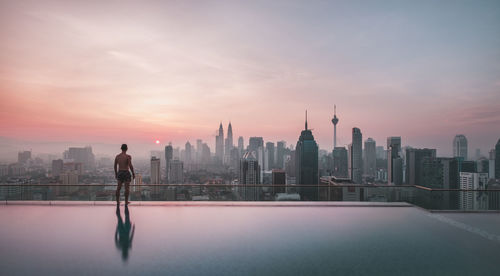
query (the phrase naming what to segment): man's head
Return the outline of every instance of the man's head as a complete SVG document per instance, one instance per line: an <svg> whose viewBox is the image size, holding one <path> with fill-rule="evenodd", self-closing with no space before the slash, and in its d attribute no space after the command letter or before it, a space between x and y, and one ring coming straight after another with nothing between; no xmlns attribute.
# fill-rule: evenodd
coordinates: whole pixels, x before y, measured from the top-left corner
<svg viewBox="0 0 500 276"><path fill-rule="evenodd" d="M122 144L121 149L123 151L127 151L128 149L128 148L127 144Z"/></svg>

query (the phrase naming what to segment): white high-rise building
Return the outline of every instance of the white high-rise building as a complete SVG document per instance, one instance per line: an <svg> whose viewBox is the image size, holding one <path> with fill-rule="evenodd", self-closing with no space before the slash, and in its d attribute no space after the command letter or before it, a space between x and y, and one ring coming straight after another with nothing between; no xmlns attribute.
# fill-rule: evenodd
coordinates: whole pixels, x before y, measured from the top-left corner
<svg viewBox="0 0 500 276"><path fill-rule="evenodd" d="M488 173L480 173L460 172L460 189L468 191L460 191L460 209L465 210L488 210L488 199L486 193L479 191L474 190L485 190L488 182Z"/></svg>

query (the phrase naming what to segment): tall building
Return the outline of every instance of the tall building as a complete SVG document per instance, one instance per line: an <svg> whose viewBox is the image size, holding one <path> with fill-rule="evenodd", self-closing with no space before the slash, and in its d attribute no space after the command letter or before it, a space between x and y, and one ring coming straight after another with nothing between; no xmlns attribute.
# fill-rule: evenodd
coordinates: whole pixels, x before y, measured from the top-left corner
<svg viewBox="0 0 500 276"><path fill-rule="evenodd" d="M273 142L267 142L265 151L266 157L267 162L265 163L266 167L269 170L273 170L271 169L275 168L275 162L274 158L275 154L275 147Z"/></svg>
<svg viewBox="0 0 500 276"><path fill-rule="evenodd" d="M170 163L170 171L169 169L170 174L169 178L173 184L182 184L184 181L183 168L184 170L184 164L182 161L175 159Z"/></svg>
<svg viewBox="0 0 500 276"><path fill-rule="evenodd" d="M332 122L334 126L334 130L333 145L334 150L337 147L336 136L337 138L336 134L337 130L336 132L336 127L339 121L338 117L336 115L336 105L334 105L334 116L331 121L332 121Z"/></svg>
<svg viewBox="0 0 500 276"><path fill-rule="evenodd" d="M285 167L285 162L284 158L286 146L286 142L284 141L279 141L277 142L276 153L276 168L284 169Z"/></svg>
<svg viewBox="0 0 500 276"><path fill-rule="evenodd" d="M364 143L364 173L366 176L374 178L376 175L376 161L377 157L376 150L376 142L372 138L368 138Z"/></svg>
<svg viewBox="0 0 500 276"><path fill-rule="evenodd" d="M386 160L387 158L387 154L383 146L376 146L376 158L379 159Z"/></svg>
<svg viewBox="0 0 500 276"><path fill-rule="evenodd" d="M359 128L352 128L352 140L350 156L351 175L350 176L353 183L360 184L362 183L362 134Z"/></svg>
<svg viewBox="0 0 500 276"><path fill-rule="evenodd" d="M246 152L240 160L239 180L239 184L244 186L238 188L240 196L244 200L258 200L259 191L255 185L260 184L260 178L261 170L258 162L255 156L255 151L250 151Z"/></svg>
<svg viewBox="0 0 500 276"><path fill-rule="evenodd" d="M467 140L465 136L461 134L457 135L456 135L453 141L453 156L456 157L460 157L464 159L462 160L467 160L468 158L468 144Z"/></svg>
<svg viewBox="0 0 500 276"><path fill-rule="evenodd" d="M275 185L281 185L283 186L273 187L273 190L274 194L279 193L285 193L286 191L285 187L286 183L286 174L284 170L280 169L273 169L272 172L272 184Z"/></svg>
<svg viewBox="0 0 500 276"><path fill-rule="evenodd" d="M387 137L387 158L388 164L387 168L388 174L388 184L399 185L403 185L403 161L400 155L401 147L401 137Z"/></svg>
<svg viewBox="0 0 500 276"><path fill-rule="evenodd" d="M495 147L495 158L494 162L495 166L494 174L496 179L500 179L500 139L499 139L496 144Z"/></svg>
<svg viewBox="0 0 500 276"><path fill-rule="evenodd" d="M89 170L94 168L95 166L95 157L90 146L86 147L71 147L66 151L64 153L64 159L71 159L75 162L81 163L84 165L84 169Z"/></svg>
<svg viewBox="0 0 500 276"><path fill-rule="evenodd" d="M264 142L262 137L251 137L249 138L248 151L253 151L257 152L260 147L264 147ZM257 159L257 156L256 157Z"/></svg>
<svg viewBox="0 0 500 276"><path fill-rule="evenodd" d="M460 191L460 209L465 210L487 210L488 206L487 195L483 192L473 191L476 190L485 190L488 182L488 174L484 173L478 173L460 172L460 189L468 191Z"/></svg>
<svg viewBox="0 0 500 276"><path fill-rule="evenodd" d="M301 133L295 149L295 170L296 184L303 185L311 185L311 188L301 187L300 189L300 195L302 200L318 200L318 194L319 174L318 165L318 146L310 129L308 129L307 118L307 110L306 112L305 128Z"/></svg>
<svg viewBox="0 0 500 276"><path fill-rule="evenodd" d="M224 134L223 129L222 122L221 122L219 127L218 134L216 137L216 150L215 154L217 159L218 159L218 162L222 162L224 157Z"/></svg>
<svg viewBox="0 0 500 276"><path fill-rule="evenodd" d="M249 138L248 151L251 152L255 152L255 157L259 163L261 170L265 169L264 168L264 150L265 150L264 146L264 142L262 137L251 137Z"/></svg>
<svg viewBox="0 0 500 276"><path fill-rule="evenodd" d="M337 147L333 150L332 154L333 158L333 176L337 177L338 178L345 178L349 177L348 174L348 152L345 147Z"/></svg>
<svg viewBox="0 0 500 276"><path fill-rule="evenodd" d="M185 145L185 149L184 153L185 155L184 160L186 164L191 164L192 162L192 146L188 140Z"/></svg>
<svg viewBox="0 0 500 276"><path fill-rule="evenodd" d="M243 157L244 149L244 139L241 135L238 139L238 149L241 157L242 155Z"/></svg>
<svg viewBox="0 0 500 276"><path fill-rule="evenodd" d="M201 160L202 164L203 164L207 165L211 163L211 152L209 147L208 144L204 143L203 142L202 149L202 153Z"/></svg>
<svg viewBox="0 0 500 276"><path fill-rule="evenodd" d="M64 164L62 159L52 160L52 169L51 173L53 177L58 176L63 172L63 170Z"/></svg>
<svg viewBox="0 0 500 276"><path fill-rule="evenodd" d="M160 163L160 159L156 157L152 156L151 159L150 163L151 165L150 172L151 170L150 184L161 184L161 180L160 182L161 177L160 168L161 168Z"/></svg>
<svg viewBox="0 0 500 276"><path fill-rule="evenodd" d="M165 146L165 153L166 171L166 179L165 183L170 183L169 179L169 175L170 163L172 161L173 157L173 148L171 144L169 142L169 145Z"/></svg>
<svg viewBox="0 0 500 276"><path fill-rule="evenodd" d="M233 135L231 122L229 122L227 134L227 138L225 140L224 160L224 163L227 164L230 162L230 157L232 148L234 147L233 140Z"/></svg>
<svg viewBox="0 0 500 276"><path fill-rule="evenodd" d="M407 185L417 185L424 186L424 183L422 181L422 163L425 158L436 158L436 149L422 149L408 148L406 151L406 172L405 176Z"/></svg>
<svg viewBox="0 0 500 276"><path fill-rule="evenodd" d="M23 164L27 163L30 158L31 160L31 151L20 151L22 152L18 152L18 163L23 163Z"/></svg>
<svg viewBox="0 0 500 276"><path fill-rule="evenodd" d="M196 142L196 147L195 162L200 163L201 163L202 149L203 141L201 139L197 139Z"/></svg>

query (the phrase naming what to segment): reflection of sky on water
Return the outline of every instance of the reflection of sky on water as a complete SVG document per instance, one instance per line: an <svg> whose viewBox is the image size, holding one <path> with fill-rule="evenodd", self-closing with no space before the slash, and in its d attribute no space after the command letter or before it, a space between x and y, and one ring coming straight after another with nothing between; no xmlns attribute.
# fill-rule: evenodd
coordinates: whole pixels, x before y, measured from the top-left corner
<svg viewBox="0 0 500 276"><path fill-rule="evenodd" d="M430 217L426 212L410 207L393 208L347 207L228 207L212 206L190 207L135 206L129 207L131 221L138 229L133 238L133 250L129 252L126 264L122 259L122 251L117 251L112 238L117 226L116 208L109 206L0 206L0 215L4 222L0 228L0 257L4 268L11 274L30 274L34 273L53 274L151 274L168 272L174 274L196 274L201 271L207 274L257 274L280 275L322 273L330 275L334 273L349 274L358 271L365 274L412 274L419 275L433 273L490 274L500 268L494 257L500 246L484 238ZM465 223L488 222L489 232L496 233L493 225L500 225L500 216L490 216L475 220L468 214L454 214L453 219Z"/></svg>

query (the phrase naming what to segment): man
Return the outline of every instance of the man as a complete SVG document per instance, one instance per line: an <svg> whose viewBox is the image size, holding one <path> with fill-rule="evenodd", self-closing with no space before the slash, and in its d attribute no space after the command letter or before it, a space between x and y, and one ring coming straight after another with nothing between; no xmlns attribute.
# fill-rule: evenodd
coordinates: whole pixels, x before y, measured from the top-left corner
<svg viewBox="0 0 500 276"><path fill-rule="evenodd" d="M122 144L121 148L122 152L116 156L115 160L114 165L115 176L117 180L116 200L118 205L120 202L120 191L123 183L125 183L125 204L128 205L129 201L128 202L129 192L129 188L131 180L131 175L129 169L132 173L132 176L135 180L135 174L130 155L126 154L128 148L126 144Z"/></svg>

